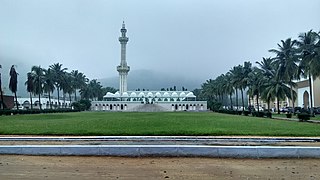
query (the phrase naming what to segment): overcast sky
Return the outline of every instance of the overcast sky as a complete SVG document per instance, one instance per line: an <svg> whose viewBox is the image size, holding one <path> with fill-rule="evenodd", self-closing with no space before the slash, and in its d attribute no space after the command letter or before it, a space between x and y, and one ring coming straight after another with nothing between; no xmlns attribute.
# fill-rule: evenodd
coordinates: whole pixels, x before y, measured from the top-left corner
<svg viewBox="0 0 320 180"><path fill-rule="evenodd" d="M118 39L122 22L125 21L129 40L127 47L127 61L132 70L147 69L159 72L188 77L195 76L205 80L226 72L232 67L247 61L259 61L264 57L273 56L267 51L272 48L276 48L279 41L290 37L297 38L298 34L312 29L320 31L320 0L160 0L156 1L144 0L23 0L0 0L0 64L17 64L24 64L28 66L39 65L46 68L50 65L57 62L70 69L77 69L85 73L90 79L117 76L116 66L120 63L120 45Z"/></svg>

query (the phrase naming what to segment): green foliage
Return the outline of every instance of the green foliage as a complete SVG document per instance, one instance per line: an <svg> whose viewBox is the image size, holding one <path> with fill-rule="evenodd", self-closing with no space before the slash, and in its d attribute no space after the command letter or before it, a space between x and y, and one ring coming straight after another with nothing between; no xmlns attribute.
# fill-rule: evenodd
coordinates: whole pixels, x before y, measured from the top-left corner
<svg viewBox="0 0 320 180"><path fill-rule="evenodd" d="M268 111L263 114L268 118L272 118L272 113Z"/></svg>
<svg viewBox="0 0 320 180"><path fill-rule="evenodd" d="M77 102L73 102L72 104L72 107L76 110L81 111L90 110L91 105L91 101L87 100L81 100Z"/></svg>
<svg viewBox="0 0 320 180"><path fill-rule="evenodd" d="M292 118L292 114L291 113L287 113L286 116L288 118Z"/></svg>
<svg viewBox="0 0 320 180"><path fill-rule="evenodd" d="M66 109L45 109L41 110L37 109L32 109L34 110L0 110L0 116L5 115L15 115L32 114L38 114L43 113L41 114L45 113L43 114L50 113L56 113L73 112L78 112L78 110Z"/></svg>
<svg viewBox="0 0 320 180"><path fill-rule="evenodd" d="M243 113L246 117L247 116L251 113L248 111L243 111Z"/></svg>
<svg viewBox="0 0 320 180"><path fill-rule="evenodd" d="M298 116L296 117L300 120L298 121L305 121L310 120L310 114L308 113L300 113L296 115Z"/></svg>

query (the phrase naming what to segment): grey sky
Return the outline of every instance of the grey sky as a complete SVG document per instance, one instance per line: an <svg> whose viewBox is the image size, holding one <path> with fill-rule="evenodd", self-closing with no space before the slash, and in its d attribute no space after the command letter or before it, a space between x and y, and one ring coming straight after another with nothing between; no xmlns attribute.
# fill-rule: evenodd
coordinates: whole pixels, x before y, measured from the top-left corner
<svg viewBox="0 0 320 180"><path fill-rule="evenodd" d="M144 0L29 0L0 0L0 63L15 64L39 65L46 68L57 61L72 70L77 69L85 73L90 79L117 76L116 66L120 63L120 45L118 41L122 20L125 20L128 31L127 60L132 70L149 69L165 73L170 73L189 77L196 76L205 80L226 72L232 67L245 61L258 62L264 57L273 56L267 51L272 48L276 48L279 41L290 37L297 38L298 34L312 29L320 31L320 0L314 0L175 0L160 0L156 1Z"/></svg>

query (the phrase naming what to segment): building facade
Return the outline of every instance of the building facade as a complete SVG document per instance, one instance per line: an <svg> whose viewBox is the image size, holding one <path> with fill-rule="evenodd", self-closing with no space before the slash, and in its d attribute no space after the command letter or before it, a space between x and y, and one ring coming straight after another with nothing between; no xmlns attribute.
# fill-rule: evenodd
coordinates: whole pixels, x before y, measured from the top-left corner
<svg viewBox="0 0 320 180"><path fill-rule="evenodd" d="M121 35L119 39L121 46L121 58L120 65L116 67L119 74L119 91L115 93L109 92L104 96L103 101L93 101L92 103L91 110L98 111L145 111L149 112L160 111L207 111L207 101L197 101L195 96L192 92L188 91L127 91L127 78L130 68L127 64L126 57L126 45L129 39L126 35L127 30L126 30L124 22L123 22L121 30L120 29Z"/></svg>

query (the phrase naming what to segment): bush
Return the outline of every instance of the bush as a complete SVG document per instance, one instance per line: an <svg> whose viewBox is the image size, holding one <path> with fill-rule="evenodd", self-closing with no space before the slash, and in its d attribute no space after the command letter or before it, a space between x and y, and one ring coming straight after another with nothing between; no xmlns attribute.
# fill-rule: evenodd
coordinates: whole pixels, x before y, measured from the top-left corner
<svg viewBox="0 0 320 180"><path fill-rule="evenodd" d="M264 115L268 118L272 118L272 113L268 111L269 112L265 112Z"/></svg>
<svg viewBox="0 0 320 180"><path fill-rule="evenodd" d="M253 113L252 111L252 116L257 117L264 117L265 113L260 111L261 112L255 111Z"/></svg>
<svg viewBox="0 0 320 180"><path fill-rule="evenodd" d="M248 116L250 112L248 111L243 111L243 114L246 116Z"/></svg>
<svg viewBox="0 0 320 180"><path fill-rule="evenodd" d="M300 120L298 121L305 121L310 120L310 114L308 113L300 113L296 115L298 116L296 117Z"/></svg>
<svg viewBox="0 0 320 180"><path fill-rule="evenodd" d="M37 109L33 109L31 110L0 110L0 115L11 115L22 114L20 115L25 114L32 114L49 113L55 113L72 112L76 112L79 110L65 109L45 109L41 110Z"/></svg>
<svg viewBox="0 0 320 180"><path fill-rule="evenodd" d="M73 108L78 111L90 110L91 105L91 101L87 100L81 100L77 102L73 102L72 105Z"/></svg>
<svg viewBox="0 0 320 180"><path fill-rule="evenodd" d="M288 118L292 118L292 114L291 113L287 113L289 114L286 114L287 119Z"/></svg>

